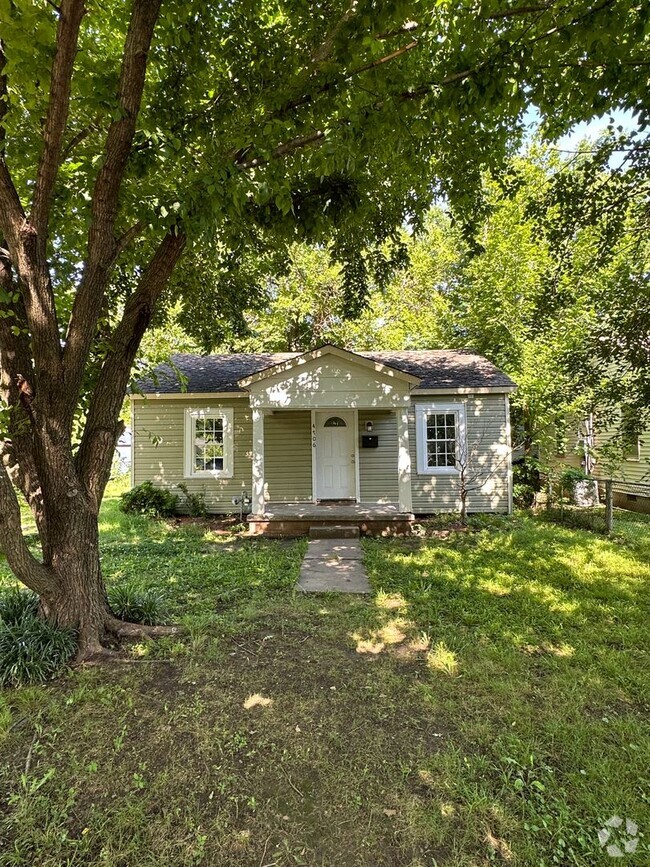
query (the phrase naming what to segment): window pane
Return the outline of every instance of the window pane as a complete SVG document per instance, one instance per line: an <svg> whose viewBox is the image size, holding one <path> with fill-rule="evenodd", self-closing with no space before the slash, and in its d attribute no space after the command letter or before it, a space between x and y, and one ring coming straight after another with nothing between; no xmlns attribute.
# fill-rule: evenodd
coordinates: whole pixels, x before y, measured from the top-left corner
<svg viewBox="0 0 650 867"><path fill-rule="evenodd" d="M217 471L222 471L224 467L224 420L220 417L204 417L194 419L194 472Z"/></svg>
<svg viewBox="0 0 650 867"><path fill-rule="evenodd" d="M324 428L333 427L347 427L345 420L339 417L334 416L327 419L324 424Z"/></svg>
<svg viewBox="0 0 650 867"><path fill-rule="evenodd" d="M456 468L456 444L458 431L457 414L453 412L432 412L426 414L426 465L431 468Z"/></svg>

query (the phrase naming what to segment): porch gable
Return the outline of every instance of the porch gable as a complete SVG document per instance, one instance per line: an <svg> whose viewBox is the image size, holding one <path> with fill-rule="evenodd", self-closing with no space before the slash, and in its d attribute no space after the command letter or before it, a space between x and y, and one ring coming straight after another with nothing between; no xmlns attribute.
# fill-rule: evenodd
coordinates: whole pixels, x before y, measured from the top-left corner
<svg viewBox="0 0 650 867"><path fill-rule="evenodd" d="M407 373L369 360L351 352L328 346L297 357L239 381L240 386L247 389L251 406L259 409L378 408L395 408L409 405L411 389L421 380Z"/></svg>

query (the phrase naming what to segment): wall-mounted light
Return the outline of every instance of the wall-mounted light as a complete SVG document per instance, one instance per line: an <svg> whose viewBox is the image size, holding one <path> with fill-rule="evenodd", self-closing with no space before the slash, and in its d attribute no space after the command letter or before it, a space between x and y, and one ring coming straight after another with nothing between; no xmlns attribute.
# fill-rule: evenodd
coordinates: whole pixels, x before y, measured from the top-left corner
<svg viewBox="0 0 650 867"><path fill-rule="evenodd" d="M365 425L366 431L369 433L371 433L373 429L373 425L372 421L367 421Z"/></svg>

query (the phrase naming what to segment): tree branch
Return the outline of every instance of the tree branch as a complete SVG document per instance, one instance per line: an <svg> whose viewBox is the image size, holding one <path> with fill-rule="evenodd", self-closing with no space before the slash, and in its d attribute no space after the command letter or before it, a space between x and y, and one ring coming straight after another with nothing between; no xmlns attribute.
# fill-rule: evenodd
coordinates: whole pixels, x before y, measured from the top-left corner
<svg viewBox="0 0 650 867"><path fill-rule="evenodd" d="M0 233L7 245L10 260L20 280L20 291L22 295L26 317L32 337L33 355L36 362L37 373L42 377L46 395L62 380L60 365L60 349L56 311L47 261L44 255L39 255L35 232L27 220L17 191L6 164L4 151L0 146ZM0 42L0 122L7 110L7 81L4 73L5 57ZM0 124L0 132L4 137L4 130Z"/></svg>
<svg viewBox="0 0 650 867"><path fill-rule="evenodd" d="M61 160L63 141L68 115L74 60L76 55L80 25L85 11L84 0L62 0L56 36L56 50L52 66L47 115L43 131L43 149L38 167L30 218L30 222L36 232L42 256L45 256L50 206Z"/></svg>
<svg viewBox="0 0 650 867"><path fill-rule="evenodd" d="M6 58L4 52L4 43L0 38L0 159L4 159L4 145L6 133L3 123L3 120L8 110L8 91L6 74L4 70L6 63Z"/></svg>
<svg viewBox="0 0 650 867"><path fill-rule="evenodd" d="M7 251L0 249L0 286L9 300L0 303L0 395L10 408L10 418L8 426L9 440L4 442L5 464L14 485L20 489L29 504L38 528L45 562L49 562L50 555L42 492L35 461L31 419L20 403L20 395L17 385L17 375L23 375L29 382L33 382L32 362L28 337L26 331L26 319L21 297L14 282Z"/></svg>
<svg viewBox="0 0 650 867"><path fill-rule="evenodd" d="M418 40L413 40L409 43L392 52L365 65L354 70L350 73L350 77L357 75L375 68L400 56L418 46L419 44Z"/></svg>
<svg viewBox="0 0 650 867"><path fill-rule="evenodd" d="M348 8L334 24L325 37L324 42L313 52L312 59L312 63L317 66L321 64L328 59L331 54L334 44L341 30L344 26L353 16L356 12L358 4L356 0L352 0Z"/></svg>
<svg viewBox="0 0 650 867"><path fill-rule="evenodd" d="M8 109L8 93L7 78L5 70L6 64L3 42L0 38L0 234L4 235L6 242L11 245L18 233L18 229L24 220L25 216L19 197L5 161L4 143L6 134L3 121Z"/></svg>
<svg viewBox="0 0 650 867"><path fill-rule="evenodd" d="M103 163L95 183L92 200L87 259L70 318L64 354L64 369L69 390L76 395L80 388L87 356L102 308L105 291L120 248L114 235L118 209L119 196L134 136L144 88L149 51L162 0L134 0L130 21L126 37L119 84L118 101L121 117L110 125L105 143Z"/></svg>
<svg viewBox="0 0 650 867"><path fill-rule="evenodd" d="M278 145L272 150L269 158L255 158L251 160L237 163L238 167L243 170L259 167L269 162L270 159L282 157L320 141L325 138L325 132L321 130L317 130L305 135L300 136Z"/></svg>
<svg viewBox="0 0 650 867"><path fill-rule="evenodd" d="M481 16L486 21L505 19L513 17L522 16L548 11L553 7L554 3L551 2L546 4L534 4L526 6L517 7L505 10L493 12L487 15Z"/></svg>
<svg viewBox="0 0 650 867"><path fill-rule="evenodd" d="M19 580L40 596L51 597L56 589L55 579L52 572L31 554L23 536L20 509L16 493L5 467L4 458L4 444L0 442L0 546L6 557L9 567Z"/></svg>
<svg viewBox="0 0 650 867"><path fill-rule="evenodd" d="M85 429L76 459L77 471L97 511L110 473L111 462L117 440L122 430L119 415L141 339L150 323L157 301L164 290L186 244L186 236L181 232L170 232L163 239L145 270L136 289L127 301L122 319L115 330L111 341L112 347L103 365L91 399Z"/></svg>
<svg viewBox="0 0 650 867"><path fill-rule="evenodd" d="M138 221L117 238L116 243L117 256L119 256L128 246L143 230L144 226L142 222Z"/></svg>

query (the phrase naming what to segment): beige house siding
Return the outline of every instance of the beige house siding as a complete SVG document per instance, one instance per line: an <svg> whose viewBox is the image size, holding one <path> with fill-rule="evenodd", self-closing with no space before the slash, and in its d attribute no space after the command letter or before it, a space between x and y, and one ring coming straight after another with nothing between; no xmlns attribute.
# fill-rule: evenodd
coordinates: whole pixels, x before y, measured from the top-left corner
<svg viewBox="0 0 650 867"><path fill-rule="evenodd" d="M650 484L650 430L646 430L640 434L638 452L624 460L614 469L613 475L615 479L628 482ZM605 445L616 433L616 427L601 433L596 432L596 452ZM602 460L597 462L593 473L597 478L604 479L612 475L611 471L604 469Z"/></svg>
<svg viewBox="0 0 650 867"><path fill-rule="evenodd" d="M359 410L358 418L359 440L359 474L361 502L371 504L398 504L398 449L396 412L384 411ZM372 435L378 435L378 448L361 449L361 438L366 432L366 424L370 420L373 426Z"/></svg>
<svg viewBox="0 0 650 867"><path fill-rule="evenodd" d="M593 477L602 480L612 477L617 480L650 485L650 428L640 434L638 453L622 461L612 468L607 466L607 461L599 452L618 432L618 425L614 422L608 429L595 431L594 457L595 461ZM556 467L568 466L584 470L584 447L580 431L580 420L573 420L567 435L566 449L563 454L554 453L546 458Z"/></svg>
<svg viewBox="0 0 650 867"><path fill-rule="evenodd" d="M186 399L133 400L133 484L148 480L178 492L177 485L184 481L190 491L204 494L208 512L238 512L231 499L245 490L250 496L252 485L252 411L247 398L193 399L189 394ZM481 489L470 494L468 504L469 511L507 512L509 507L506 398L504 394L432 397L414 395L409 414L409 441L412 469L413 512L420 514L456 510L458 506L458 476L418 475L415 418L415 403L465 403L468 447L476 453L474 462L485 468ZM311 414L309 410L279 411L267 413L264 420L265 491L267 502L310 502L312 495ZM398 442L395 410L387 409L358 409L359 449L358 447L360 500L368 504L398 503ZM233 408L234 460L232 478L185 479L185 409ZM361 449L361 438L366 431L366 421L371 421L380 445L375 449Z"/></svg>
<svg viewBox="0 0 650 867"><path fill-rule="evenodd" d="M232 505L232 497L241 493L244 488L251 495L251 468L252 426L251 411L247 401L241 399L193 400L189 397L185 400L172 399L138 400L133 401L133 423L134 435L133 458L133 480L136 485L148 480L182 495L177 489L178 484L184 482L191 493L204 493L207 509L211 512L234 512L240 509ZM213 408L233 408L234 461L232 478L205 478L185 479L185 410L190 407L194 409Z"/></svg>
<svg viewBox="0 0 650 867"><path fill-rule="evenodd" d="M247 399L192 400L188 395L187 400L134 400L133 421L134 436L133 459L133 484L149 480L180 494L182 507L182 495L177 489L179 483L185 483L191 492L204 494L208 512L237 512L239 508L232 505L232 497L244 491L251 495L252 414ZM310 429L310 412L302 411L270 414L265 417L265 462L267 499L276 502L310 501L312 493ZM184 475L185 445L185 410L190 407L194 409L209 408L234 408L234 460L233 477L217 479L208 478L186 479Z"/></svg>
<svg viewBox="0 0 650 867"><path fill-rule="evenodd" d="M509 472L507 430L507 414L505 394L457 396L452 394L447 397L426 399L418 399L415 395L413 406L409 414L409 439L412 467L413 513L456 511L460 508L458 485L458 475L422 475L417 473L415 406L419 403L464 403L466 408L467 439L468 451L472 456L469 461L468 474L473 476L476 467L481 468L481 476L472 486L480 485L479 490L472 490L468 497L467 506L469 512L492 512L503 513L509 511Z"/></svg>
<svg viewBox="0 0 650 867"><path fill-rule="evenodd" d="M264 423L265 472L266 500L274 502L310 502L312 497L311 413L307 411L288 411L273 413L265 416Z"/></svg>

